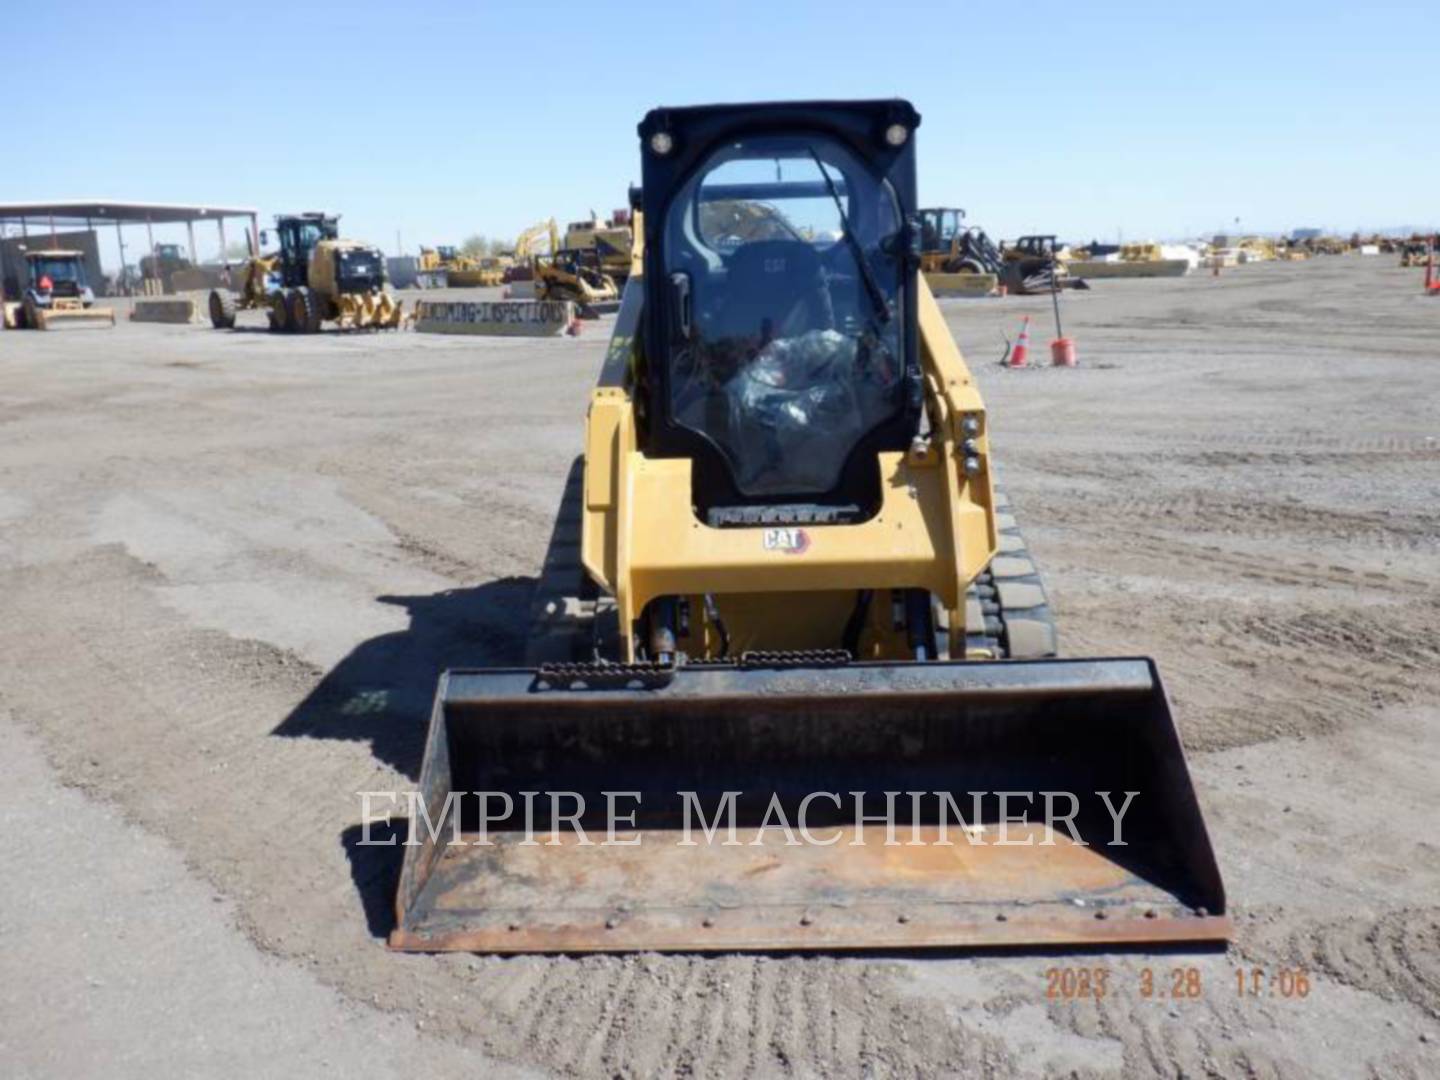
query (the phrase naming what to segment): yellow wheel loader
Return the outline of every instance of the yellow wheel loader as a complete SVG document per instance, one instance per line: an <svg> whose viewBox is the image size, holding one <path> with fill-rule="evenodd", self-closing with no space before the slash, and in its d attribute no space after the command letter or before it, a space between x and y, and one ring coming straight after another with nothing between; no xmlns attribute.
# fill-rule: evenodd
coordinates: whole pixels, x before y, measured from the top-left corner
<svg viewBox="0 0 1440 1080"><path fill-rule="evenodd" d="M239 295L226 290L213 290L208 303L212 326L218 329L234 328L238 309L266 309L272 332L317 332L325 321L334 321L342 328L396 329L401 325L404 305L391 294L383 252L374 247L338 238L338 217L319 213L276 216L279 251L271 255L253 255L243 267Z"/></svg>
<svg viewBox="0 0 1440 1080"><path fill-rule="evenodd" d="M1224 890L1157 669L1146 657L1058 659L1044 587L994 481L989 415L923 278L914 168L918 113L904 100L659 108L639 124L644 181L632 274L590 405L582 459L566 491L536 595L527 667L446 671L436 696L398 889L392 948L423 951L772 950L1201 943L1228 937ZM763 207L769 227L738 238L717 203Z"/></svg>
<svg viewBox="0 0 1440 1080"><path fill-rule="evenodd" d="M83 256L80 252L63 250L28 251L25 256L26 282L20 301L4 303L3 324L6 329L34 329L43 330L91 327L114 327L116 318L113 309L95 306L95 299L87 280Z"/></svg>

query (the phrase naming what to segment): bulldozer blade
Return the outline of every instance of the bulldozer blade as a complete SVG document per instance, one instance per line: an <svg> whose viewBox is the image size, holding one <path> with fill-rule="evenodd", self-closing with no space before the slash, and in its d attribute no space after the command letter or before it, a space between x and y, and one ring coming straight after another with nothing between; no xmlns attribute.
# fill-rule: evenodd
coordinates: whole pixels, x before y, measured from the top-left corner
<svg viewBox="0 0 1440 1080"><path fill-rule="evenodd" d="M52 308L37 310L37 329L45 330L113 327L116 321L113 309L105 308Z"/></svg>
<svg viewBox="0 0 1440 1080"><path fill-rule="evenodd" d="M1024 945L1054 947L1217 942L1230 936L1223 887L1157 671L1148 659L847 664L833 667L767 667L752 659L733 666L699 665L670 670L624 665L446 672L436 698L397 891L391 948L416 951L532 952L883 949Z"/></svg>

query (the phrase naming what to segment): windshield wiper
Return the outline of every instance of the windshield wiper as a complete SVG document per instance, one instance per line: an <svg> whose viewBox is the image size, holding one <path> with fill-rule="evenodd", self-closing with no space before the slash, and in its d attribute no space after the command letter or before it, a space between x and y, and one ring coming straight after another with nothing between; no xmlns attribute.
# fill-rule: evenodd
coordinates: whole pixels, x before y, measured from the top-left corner
<svg viewBox="0 0 1440 1080"><path fill-rule="evenodd" d="M849 247L876 315L881 323L888 323L891 317L890 307L876 280L860 245L852 233L844 207L834 183L825 168L818 154L813 147L807 147L819 170L839 215L844 237Z"/></svg>

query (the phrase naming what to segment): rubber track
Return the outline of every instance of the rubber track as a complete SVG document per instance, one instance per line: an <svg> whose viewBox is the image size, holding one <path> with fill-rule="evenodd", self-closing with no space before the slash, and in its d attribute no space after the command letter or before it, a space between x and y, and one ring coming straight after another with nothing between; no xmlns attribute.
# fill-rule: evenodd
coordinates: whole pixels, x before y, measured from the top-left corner
<svg viewBox="0 0 1440 1080"><path fill-rule="evenodd" d="M529 668L549 664L581 663L599 659L618 660L618 633L614 632L614 598L597 596L595 584L583 570L580 551L583 510L583 458L577 458L570 468L542 568L532 595L525 663Z"/></svg>
<svg viewBox="0 0 1440 1080"><path fill-rule="evenodd" d="M1057 636L1043 581L1016 522L1008 497L997 485L996 494L999 551L988 567L975 579L967 593L968 608L978 604L985 625L980 632L967 627L967 649L991 650L999 658L1035 658L1057 656Z"/></svg>

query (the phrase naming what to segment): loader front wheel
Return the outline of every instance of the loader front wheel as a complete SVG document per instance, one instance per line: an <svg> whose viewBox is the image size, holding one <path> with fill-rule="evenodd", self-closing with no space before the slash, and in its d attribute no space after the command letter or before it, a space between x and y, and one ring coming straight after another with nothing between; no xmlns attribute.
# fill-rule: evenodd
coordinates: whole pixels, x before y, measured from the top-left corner
<svg viewBox="0 0 1440 1080"><path fill-rule="evenodd" d="M288 290L280 290L270 295L269 303L269 324L271 332L290 332L293 328L290 323L288 299Z"/></svg>
<svg viewBox="0 0 1440 1080"><path fill-rule="evenodd" d="M209 297L209 313L213 329L230 329L235 326L237 305L234 296L227 291L219 290L212 290Z"/></svg>

